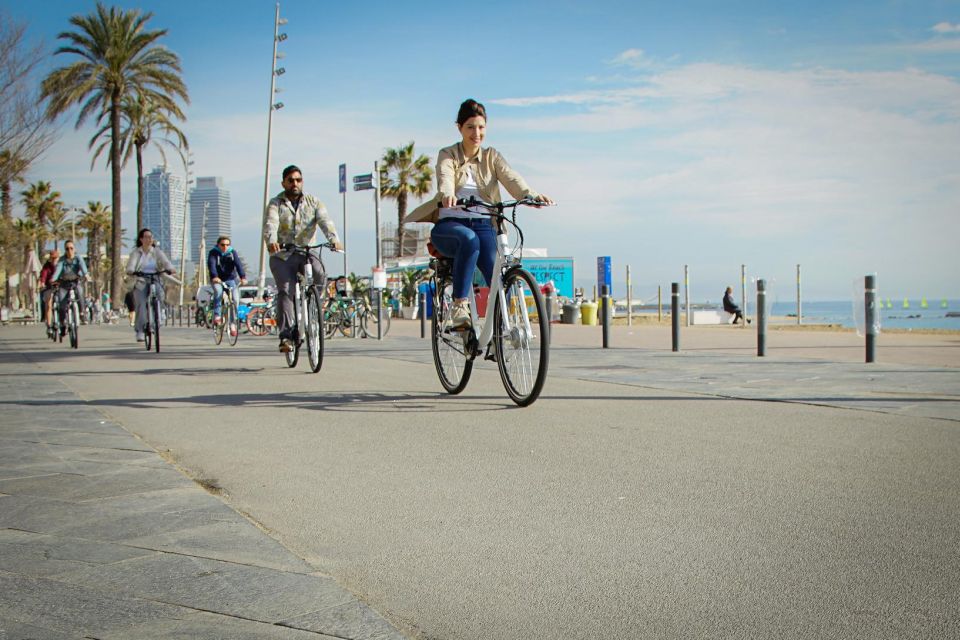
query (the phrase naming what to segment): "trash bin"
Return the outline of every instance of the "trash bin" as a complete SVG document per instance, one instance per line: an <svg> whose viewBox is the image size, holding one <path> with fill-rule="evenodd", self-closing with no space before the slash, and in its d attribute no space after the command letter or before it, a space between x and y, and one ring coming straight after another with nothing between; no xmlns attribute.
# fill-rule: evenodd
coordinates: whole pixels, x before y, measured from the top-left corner
<svg viewBox="0 0 960 640"><path fill-rule="evenodd" d="M579 307L574 304L564 304L562 311L562 324L576 324L579 316Z"/></svg>
<svg viewBox="0 0 960 640"><path fill-rule="evenodd" d="M598 305L593 302L583 302L580 307L581 319L583 325L590 325L594 326L597 325L597 313Z"/></svg>

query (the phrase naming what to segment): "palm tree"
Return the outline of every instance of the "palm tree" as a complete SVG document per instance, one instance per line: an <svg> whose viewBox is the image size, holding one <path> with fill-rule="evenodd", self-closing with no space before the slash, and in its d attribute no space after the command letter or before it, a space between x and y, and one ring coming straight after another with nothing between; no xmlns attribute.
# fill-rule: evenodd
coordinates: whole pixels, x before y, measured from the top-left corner
<svg viewBox="0 0 960 640"><path fill-rule="evenodd" d="M414 141L407 145L396 149L387 149L380 164L380 193L382 197L396 199L398 208L397 243L397 258L403 255L403 236L404 224L403 220L407 212L408 198L412 196L419 198L429 193L432 186L433 171L429 164L429 158L422 154L415 158Z"/></svg>
<svg viewBox="0 0 960 640"><path fill-rule="evenodd" d="M23 266L27 264L30 252L34 248L35 244L38 240L39 230L37 223L33 220L29 219L16 219L13 226L17 244L22 251L22 260L20 266L16 270L21 274L20 283L18 287L18 299L20 299L21 307L26 306L23 298L24 290L24 281L21 270ZM38 259L42 259L42 255L38 254Z"/></svg>
<svg viewBox="0 0 960 640"><path fill-rule="evenodd" d="M9 150L2 150L0 154L0 210L2 210L2 217L7 221L12 221L12 209L11 190L14 183L23 183L29 164L24 158Z"/></svg>
<svg viewBox="0 0 960 640"><path fill-rule="evenodd" d="M62 240L67 239L70 235L72 224L68 216L69 211L61 205L51 210L47 216L47 228L50 237L53 241L55 246Z"/></svg>
<svg viewBox="0 0 960 640"><path fill-rule="evenodd" d="M180 120L185 120L185 116L175 101L169 100L162 104L152 100L142 93L135 96L124 96L121 108L125 125L121 134L122 166L126 166L132 151L136 151L138 183L137 218L137 229L143 228L143 150L151 141L160 153L163 163L167 165L164 143L177 151L181 161L184 161L184 152L190 148L185 135L171 120L171 116ZM95 149L91 167L110 144L109 134L111 127L108 121L97 132L90 141L88 147L92 149L96 143L100 142L99 146ZM103 112L98 120L101 124L108 117L108 112ZM158 133L160 137L154 138L154 133Z"/></svg>
<svg viewBox="0 0 960 640"><path fill-rule="evenodd" d="M29 164L23 156L14 151L5 149L0 152L0 211L2 215L0 219L0 260L5 274L15 271L16 241L12 210L11 190L14 183L23 183ZM5 291L4 296L5 306L10 306L11 290L9 279L5 277Z"/></svg>
<svg viewBox="0 0 960 640"><path fill-rule="evenodd" d="M85 231L87 238L89 266L96 288L95 294L98 298L103 285L101 281L101 264L103 260L100 251L101 246L110 234L111 220L110 208L99 201L88 201L86 209L82 211L77 223L79 227Z"/></svg>
<svg viewBox="0 0 960 640"><path fill-rule="evenodd" d="M175 96L189 102L186 88L180 76L181 70L178 56L155 42L166 34L166 30L146 30L145 25L154 14L114 7L108 8L98 1L96 11L89 15L75 15L69 20L77 31L60 33L57 37L71 43L58 49L54 55L67 54L78 56L80 60L52 71L41 84L41 96L47 100L47 116L51 121L76 105L82 105L76 123L77 129L90 117L108 111L110 124L110 157L112 196L112 223L111 263L116 266L121 263L121 107L124 96L142 94L161 104L168 104ZM122 286L121 273L115 267L111 280L111 297L118 300Z"/></svg>
<svg viewBox="0 0 960 640"><path fill-rule="evenodd" d="M45 242L49 235L47 231L48 219L55 211L63 208L60 192L53 190L50 182L39 181L30 185L27 190L21 192L21 201L26 209L27 217L36 223L37 249L38 256L44 252Z"/></svg>

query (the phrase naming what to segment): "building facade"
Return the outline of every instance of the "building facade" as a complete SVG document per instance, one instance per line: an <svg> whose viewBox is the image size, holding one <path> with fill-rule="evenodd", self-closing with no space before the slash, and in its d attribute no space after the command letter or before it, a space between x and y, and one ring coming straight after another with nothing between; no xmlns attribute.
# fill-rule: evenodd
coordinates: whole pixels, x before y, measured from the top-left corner
<svg viewBox="0 0 960 640"><path fill-rule="evenodd" d="M223 177L197 177L196 186L190 193L191 232L191 260L196 264L203 264L206 258L206 254L216 243L216 239L221 236L228 236L232 235L230 192L223 187ZM205 254L201 257L201 243Z"/></svg>
<svg viewBox="0 0 960 640"><path fill-rule="evenodd" d="M144 177L144 209L143 214L144 226L152 230L155 241L175 265L179 265L184 245L184 228L187 223L186 216L185 182L183 177L169 173L164 167L157 167Z"/></svg>

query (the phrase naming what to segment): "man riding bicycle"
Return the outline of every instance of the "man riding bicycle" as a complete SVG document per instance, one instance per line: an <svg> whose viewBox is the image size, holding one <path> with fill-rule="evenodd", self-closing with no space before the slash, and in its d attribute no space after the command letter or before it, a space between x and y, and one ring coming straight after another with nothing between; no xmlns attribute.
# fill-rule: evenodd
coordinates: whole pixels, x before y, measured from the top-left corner
<svg viewBox="0 0 960 640"><path fill-rule="evenodd" d="M75 246L72 240L67 240L64 244L65 255L61 257L49 281L61 283L57 293L57 302L61 318L66 318L68 313L70 300L69 295L70 288L75 287L76 299L81 317L83 316L85 298L82 287L82 281L89 278L89 273L82 257L76 254ZM60 330L60 335L64 336L66 329L66 324L61 321Z"/></svg>
<svg viewBox="0 0 960 640"><path fill-rule="evenodd" d="M221 311L224 286L229 287L235 303L239 301L239 285L247 283L245 272L241 258L231 245L231 239L227 236L222 236L218 238L216 246L210 251L207 257L207 266L214 292L213 299L214 325L222 323ZM236 335L237 327L232 325L229 329L231 335Z"/></svg>
<svg viewBox="0 0 960 640"><path fill-rule="evenodd" d="M282 177L283 192L270 200L266 211L263 235L270 256L270 268L276 283L279 314L280 346L279 350L285 353L292 350L294 338L290 333L293 323L293 292L297 274L302 271L307 259L305 256L285 250L284 246L289 244L304 245L314 244L317 229L322 230L327 239L338 251L342 249L334 224L328 215L325 206L315 197L303 192L303 180L301 170L293 164L283 170ZM316 281L323 282L325 275L320 261L312 252L309 259Z"/></svg>

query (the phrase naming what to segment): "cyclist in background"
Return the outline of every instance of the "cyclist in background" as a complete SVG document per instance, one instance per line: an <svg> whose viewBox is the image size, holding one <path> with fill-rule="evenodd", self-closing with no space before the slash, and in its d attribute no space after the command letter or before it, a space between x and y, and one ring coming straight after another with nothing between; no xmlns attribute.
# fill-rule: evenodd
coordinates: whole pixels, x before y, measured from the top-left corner
<svg viewBox="0 0 960 640"><path fill-rule="evenodd" d="M172 263L159 247L154 247L152 231L146 227L139 231L136 247L129 256L126 267L126 274L132 275L138 272L145 273L156 273L165 272L169 274L174 274L175 270ZM144 327L148 318L146 306L147 299L146 280L139 276L133 289L135 308L135 329L136 339L139 343L144 341Z"/></svg>
<svg viewBox="0 0 960 640"><path fill-rule="evenodd" d="M329 242L333 243L338 251L342 249L334 224L328 215L325 205L315 197L303 191L303 179L301 171L296 165L289 165L282 172L283 191L269 201L266 211L263 238L271 255L269 264L277 286L277 302L281 352L290 352L293 347L293 338L290 334L294 313L293 304L294 286L298 273L303 270L306 260L304 256L291 253L283 249L286 244L309 245L315 244L316 229L321 229ZM323 283L325 276L319 259L311 252L310 262L313 270L315 282Z"/></svg>
<svg viewBox="0 0 960 640"><path fill-rule="evenodd" d="M54 290L52 276L56 268L59 257L59 251L55 246L49 254L49 258L44 264L40 272L39 281L41 288L41 306L49 336L52 330L52 301Z"/></svg>
<svg viewBox="0 0 960 640"><path fill-rule="evenodd" d="M454 327L470 327L471 317L468 298L475 268L479 267L488 285L491 281L496 252L496 232L487 213L478 206L469 211L456 206L457 199L475 198L490 203L501 202L500 183L516 199L529 198L553 205L550 198L531 189L519 174L514 171L499 152L491 147L482 148L486 130L486 112L484 106L471 98L461 103L456 122L462 141L440 150L436 167L438 192L433 199L418 207L405 218L404 222L435 222L430 241L442 255L453 259L453 306L451 318Z"/></svg>
<svg viewBox="0 0 960 640"><path fill-rule="evenodd" d="M61 283L57 293L57 302L61 319L66 318L69 308L69 287L76 287L76 298L81 318L83 317L85 308L85 297L82 285L83 281L89 278L89 273L82 257L76 254L75 246L72 240L68 240L64 242L65 255L60 258L51 277L51 281ZM66 325L61 320L60 335L65 335Z"/></svg>
<svg viewBox="0 0 960 640"><path fill-rule="evenodd" d="M214 292L213 299L214 325L222 323L221 310L224 285L229 287L235 303L239 304L239 285L248 283L242 261L239 255L231 245L231 239L227 236L220 236L217 241L216 245L209 253L207 257L207 266ZM230 326L229 330L233 336L237 330L237 326Z"/></svg>

